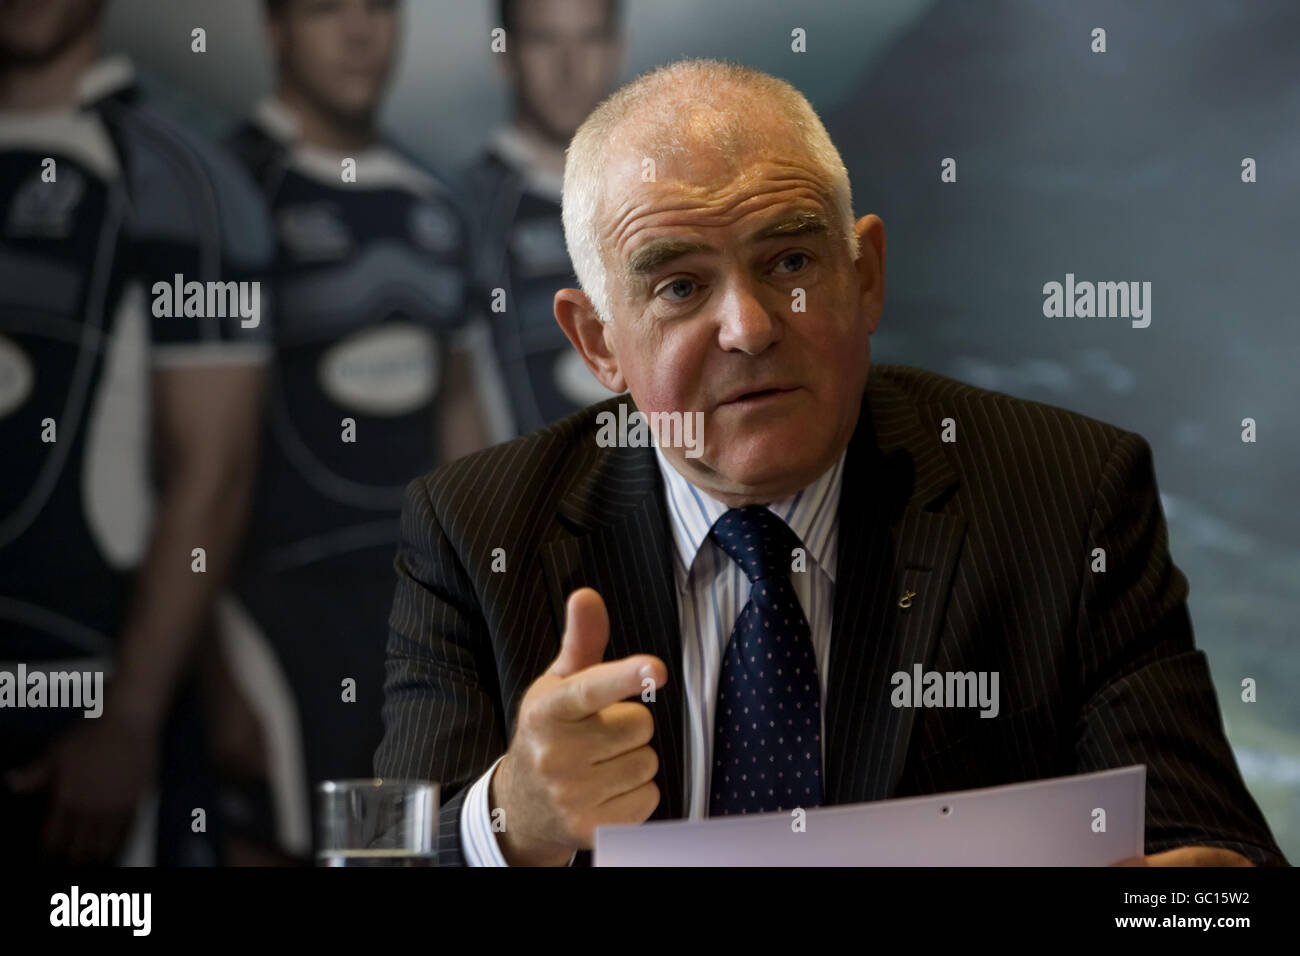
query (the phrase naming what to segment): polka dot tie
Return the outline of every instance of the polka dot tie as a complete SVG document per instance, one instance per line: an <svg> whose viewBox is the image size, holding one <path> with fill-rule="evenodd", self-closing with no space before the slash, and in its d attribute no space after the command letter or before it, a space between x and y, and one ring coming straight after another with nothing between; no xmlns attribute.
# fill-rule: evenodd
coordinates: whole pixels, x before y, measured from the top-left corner
<svg viewBox="0 0 1300 956"><path fill-rule="evenodd" d="M789 576L794 549L801 546L798 536L774 513L761 505L728 510L714 525L709 535L745 573L751 583L749 598L738 618L723 659L718 687L709 811L711 816L813 807L821 805L820 687L810 630Z"/></svg>

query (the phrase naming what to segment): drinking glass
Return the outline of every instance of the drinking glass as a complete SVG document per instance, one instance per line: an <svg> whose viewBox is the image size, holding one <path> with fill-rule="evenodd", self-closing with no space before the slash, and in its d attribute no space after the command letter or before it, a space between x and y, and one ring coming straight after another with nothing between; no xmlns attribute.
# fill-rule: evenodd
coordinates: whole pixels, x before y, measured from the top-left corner
<svg viewBox="0 0 1300 956"><path fill-rule="evenodd" d="M317 866L436 866L436 853L433 842L437 827L438 807L438 784L429 781L371 778L320 782L316 789L318 811L316 857Z"/></svg>

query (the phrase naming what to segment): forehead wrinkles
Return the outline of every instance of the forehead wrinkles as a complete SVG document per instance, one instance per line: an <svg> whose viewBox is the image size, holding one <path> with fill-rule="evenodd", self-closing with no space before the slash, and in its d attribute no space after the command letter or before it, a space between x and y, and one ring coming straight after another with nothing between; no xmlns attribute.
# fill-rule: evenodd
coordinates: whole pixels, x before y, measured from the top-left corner
<svg viewBox="0 0 1300 956"><path fill-rule="evenodd" d="M815 199L831 214L830 187L818 178L812 166L792 161L751 165L721 186L703 186L670 179L671 191L663 189L663 184L638 184L630 194L615 205L605 231L606 243L620 253L634 235L647 229L670 225L679 213L690 212L690 226L711 227L728 226L770 205L775 195L791 193L790 200L799 196Z"/></svg>

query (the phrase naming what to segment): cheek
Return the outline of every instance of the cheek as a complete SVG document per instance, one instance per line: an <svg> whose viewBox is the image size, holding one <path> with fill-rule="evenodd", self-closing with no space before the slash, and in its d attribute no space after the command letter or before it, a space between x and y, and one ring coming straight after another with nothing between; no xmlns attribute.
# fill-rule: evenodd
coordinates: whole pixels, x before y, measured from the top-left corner
<svg viewBox="0 0 1300 956"><path fill-rule="evenodd" d="M856 397L865 383L869 361L869 338L864 334L859 335L856 331L850 331L840 338L837 351L827 359L827 373L827 388L835 407L848 408L856 404ZM850 401L850 396L854 396L855 400Z"/></svg>
<svg viewBox="0 0 1300 956"><path fill-rule="evenodd" d="M603 88L610 69L612 56L602 49L601 51L589 54L584 60L582 74L585 85L585 91L598 95L603 92Z"/></svg>
<svg viewBox="0 0 1300 956"><path fill-rule="evenodd" d="M396 46L397 32L396 24L387 24L380 32L380 37L376 45L375 55L377 60L387 61L391 59Z"/></svg>
<svg viewBox="0 0 1300 956"><path fill-rule="evenodd" d="M703 410L701 396L703 392L704 368L708 342L702 337L671 333L665 336L643 339L637 345L637 360L632 367L624 365L624 371L639 407L646 410L683 411Z"/></svg>
<svg viewBox="0 0 1300 956"><path fill-rule="evenodd" d="M808 336L809 347L815 364L814 372L826 372L819 385L826 389L832 389L842 386L846 388L860 376L865 374L865 367L869 354L869 337L865 322L858 314L856 302L850 299L828 303L827 311L821 314L821 320L810 328Z"/></svg>
<svg viewBox="0 0 1300 956"><path fill-rule="evenodd" d="M308 33L297 57L298 75L308 78L319 89L330 89L338 85L336 64L339 58L338 44L332 34L322 28Z"/></svg>
<svg viewBox="0 0 1300 956"><path fill-rule="evenodd" d="M522 75L526 85L531 85L539 96L544 98L546 94L550 93L555 83L555 77L556 71L553 65L552 58L545 53L533 50L529 50L521 55L520 59Z"/></svg>

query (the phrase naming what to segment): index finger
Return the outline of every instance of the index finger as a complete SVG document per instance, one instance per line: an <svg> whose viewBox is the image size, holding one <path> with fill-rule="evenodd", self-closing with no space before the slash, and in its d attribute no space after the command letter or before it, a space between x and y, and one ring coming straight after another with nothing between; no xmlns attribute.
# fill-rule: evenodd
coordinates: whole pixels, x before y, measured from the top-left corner
<svg viewBox="0 0 1300 956"><path fill-rule="evenodd" d="M609 705L642 693L643 689L663 687L667 680L666 667L660 659L652 655L641 654L593 665L563 679L547 697L542 706L545 715L556 720L578 721L593 715Z"/></svg>

